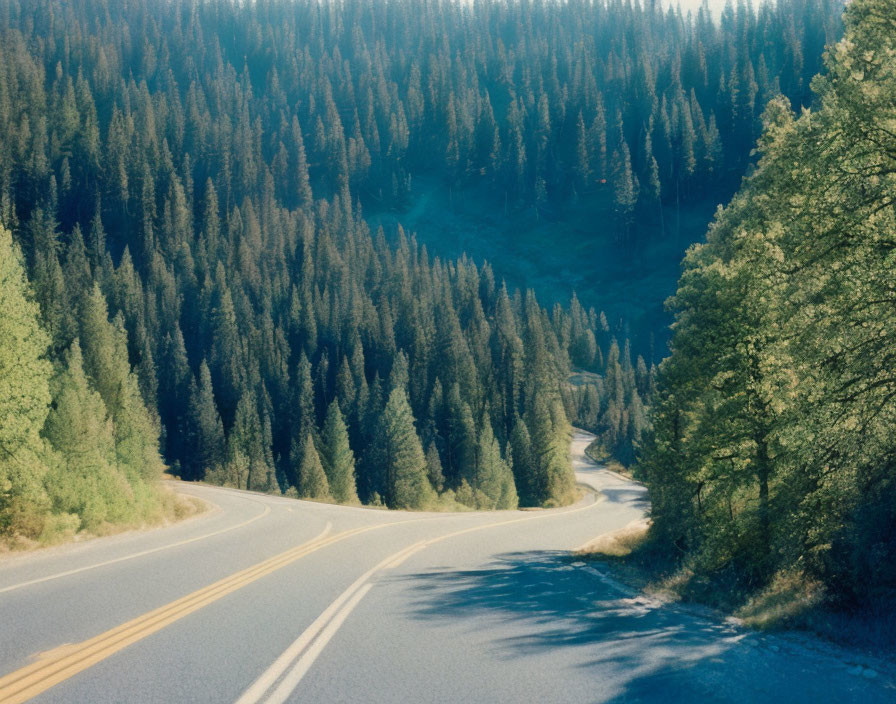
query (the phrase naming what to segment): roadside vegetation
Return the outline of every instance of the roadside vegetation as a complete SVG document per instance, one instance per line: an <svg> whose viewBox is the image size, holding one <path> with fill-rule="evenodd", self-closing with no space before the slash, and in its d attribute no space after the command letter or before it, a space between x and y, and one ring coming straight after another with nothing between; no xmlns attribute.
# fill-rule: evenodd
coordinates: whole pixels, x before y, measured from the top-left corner
<svg viewBox="0 0 896 704"><path fill-rule="evenodd" d="M182 478L324 501L404 508L498 509L564 505L576 497L568 450L570 422L597 433L593 454L631 466L644 443L665 335L657 309L680 253L715 196L728 195L749 167L763 104L778 94L806 107L823 46L840 35L839 0L792 0L750 11L745 3L726 9L716 24L704 9L689 19L654 4L521 2L453 3L275 0L265 3L50 0L9 4L0 15L0 214L9 253L7 336L0 419L0 534L7 540L51 540L55 535L158 520L166 510L156 482L165 466ZM488 226L461 239L496 237L487 252L500 266L469 258L432 222L449 220L458 198ZM587 300L532 274L539 265L556 277L583 266L595 276L574 275ZM606 315L594 307L598 291L617 300L639 299ZM626 291L640 278L651 282L638 297ZM637 309L636 347L625 317ZM402 217L424 232L419 238L401 226ZM662 274L644 274L663 259Z"/></svg>
<svg viewBox="0 0 896 704"><path fill-rule="evenodd" d="M104 300L96 289L85 291L78 308L76 335L70 346L58 353L51 349L51 338L42 325L40 309L27 279L21 252L6 229L0 227L0 376L0 545L12 548L57 542L80 532L98 535L125 528L156 523L195 512L198 507L157 486L163 463L158 453L158 426L145 407L135 377L127 362L124 331L108 318Z"/></svg>
<svg viewBox="0 0 896 704"><path fill-rule="evenodd" d="M675 314L671 356L660 365L653 405L653 429L643 446L635 472L650 488L652 522L646 542L638 551L667 587L684 596L719 604L757 625L800 624L832 632L825 623L845 625L848 614L874 614L883 624L892 624L896 590L896 483L893 463L896 383L892 375L895 324L893 255L896 239L896 8L889 0L855 0L846 8L846 37L825 52L825 72L813 81L817 105L795 116L787 99L774 99L765 110L759 164L729 205L719 211L704 243L689 250L677 293L669 303ZM849 627L837 637L859 637Z"/></svg>

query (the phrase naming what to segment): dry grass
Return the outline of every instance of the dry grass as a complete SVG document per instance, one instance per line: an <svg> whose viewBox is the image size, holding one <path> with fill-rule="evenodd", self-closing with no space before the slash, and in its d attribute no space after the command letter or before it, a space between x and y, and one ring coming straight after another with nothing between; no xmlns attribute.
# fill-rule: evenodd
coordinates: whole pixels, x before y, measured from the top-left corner
<svg viewBox="0 0 896 704"><path fill-rule="evenodd" d="M733 614L750 627L763 630L777 628L799 624L807 614L816 610L824 601L824 591L822 585L799 572L779 572L767 587L753 596Z"/></svg>
<svg viewBox="0 0 896 704"><path fill-rule="evenodd" d="M628 556L642 544L646 539L650 524L647 518L640 518L615 531L598 536L575 551L578 556L609 557L619 558Z"/></svg>
<svg viewBox="0 0 896 704"><path fill-rule="evenodd" d="M630 479L634 478L630 470L614 459L611 459L605 462L605 467L609 470Z"/></svg>
<svg viewBox="0 0 896 704"><path fill-rule="evenodd" d="M798 570L779 571L764 589L749 593L733 579L724 575L706 576L689 564L677 565L650 540L648 520L634 522L615 532L600 536L578 549L575 554L601 561L611 566L615 577L632 587L666 603L675 602L689 604L688 608L709 608L716 614L733 616L746 627L769 631L794 629L810 632L826 640L857 649L875 657L893 658L896 654L896 594L886 594L875 600L849 605L830 603L823 584Z"/></svg>
<svg viewBox="0 0 896 704"><path fill-rule="evenodd" d="M175 495L174 500L167 508L168 518L169 522L178 522L205 512L210 508L210 504L197 497L181 495Z"/></svg>
<svg viewBox="0 0 896 704"><path fill-rule="evenodd" d="M51 514L43 518L44 526L40 536L35 540L19 535L5 536L0 542L0 557L52 547L72 542L81 542L137 530L146 530L186 520L205 512L210 508L210 504L196 497L179 494L168 486L162 484L152 491L158 491L158 501L151 513L140 519L118 523L105 522L87 530L82 529L78 516L71 514Z"/></svg>
<svg viewBox="0 0 896 704"><path fill-rule="evenodd" d="M671 573L657 578L648 582L650 592L672 600L681 600L688 592L690 586L694 578L694 572L689 568L682 567Z"/></svg>

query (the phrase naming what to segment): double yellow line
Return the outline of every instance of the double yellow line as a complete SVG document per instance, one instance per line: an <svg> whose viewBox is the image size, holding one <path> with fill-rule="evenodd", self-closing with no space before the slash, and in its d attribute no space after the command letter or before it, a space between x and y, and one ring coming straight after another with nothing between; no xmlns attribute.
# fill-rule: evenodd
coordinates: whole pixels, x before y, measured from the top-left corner
<svg viewBox="0 0 896 704"><path fill-rule="evenodd" d="M590 504L561 511L554 511L472 526L429 539L420 540L387 557L363 574L338 597L320 615L237 700L236 704L284 704L294 691L323 650L351 613L373 586L369 580L379 572L396 568L416 553L432 545L466 534L519 523L567 515L595 508L600 502L596 500Z"/></svg>
<svg viewBox="0 0 896 704"><path fill-rule="evenodd" d="M134 643L164 628L174 622L270 574L311 553L355 535L390 524L379 524L371 526L349 530L327 537L329 526L314 539L236 573L81 643L63 646L47 652L35 662L0 678L0 704L18 704L26 701Z"/></svg>
<svg viewBox="0 0 896 704"><path fill-rule="evenodd" d="M262 518L270 513L272 508L268 505L264 505L264 510L258 514L240 523L228 526L218 530L191 538L115 558L101 562L92 564L1 588L0 594L26 587L70 576L90 570L134 559L158 552L200 541L244 527ZM256 503L262 503L251 499L247 499ZM219 510L217 505L211 504Z"/></svg>
<svg viewBox="0 0 896 704"><path fill-rule="evenodd" d="M19 704L26 701L192 613L318 550L356 535L388 526L425 520L429 518L415 518L383 523L344 531L328 537L329 525L316 538L227 577L83 642L59 647L45 653L33 663L0 678L0 704ZM449 538L484 529L552 516L565 515L592 508L595 504L557 512L552 512L470 527L428 540L421 541L393 555L370 572L396 566L416 551ZM365 574L358 582L363 583L371 574Z"/></svg>

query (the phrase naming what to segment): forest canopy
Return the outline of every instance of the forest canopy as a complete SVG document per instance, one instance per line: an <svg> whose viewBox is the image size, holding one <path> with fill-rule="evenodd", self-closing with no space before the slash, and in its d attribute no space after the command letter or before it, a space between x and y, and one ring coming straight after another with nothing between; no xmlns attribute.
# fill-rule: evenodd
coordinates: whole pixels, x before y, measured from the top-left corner
<svg viewBox="0 0 896 704"><path fill-rule="evenodd" d="M656 378L652 360L634 355L620 328L577 299L541 306L534 291L505 287L489 263L443 259L401 228L371 228L364 212L399 207L414 198L414 178L479 189L499 211L558 217L584 199L608 204L605 226L588 235L636 249L650 230L664 236L662 205L687 203L712 184L736 181L748 166L762 104L779 93L805 106L822 47L840 32L836 0L806 0L726 10L715 24L705 9L689 20L654 3L442 2L187 1L13 0L0 6L0 219L9 232L9 301L18 311L7 373L30 384L15 423L3 420L13 444L0 472L4 534L41 535L49 515L85 528L152 511L145 491L165 463L181 477L320 499L404 507L507 508L568 503L575 493L567 450L571 420L598 433L597 451L630 464L647 425L646 406ZM97 438L88 467L71 426L88 428Z"/></svg>
<svg viewBox="0 0 896 704"><path fill-rule="evenodd" d="M891 609L896 580L896 486L894 482L894 305L894 255L896 228L896 6L887 0L856 0L847 7L845 38L825 52L825 72L813 81L818 106L795 116L787 99L772 100L765 112L758 167L731 203L719 212L704 244L692 247L672 306L676 316L671 356L660 367L651 436L638 466L651 491L654 538L691 573L714 583L727 580L750 594L770 586L780 577L820 586L824 598L841 605L870 602Z"/></svg>

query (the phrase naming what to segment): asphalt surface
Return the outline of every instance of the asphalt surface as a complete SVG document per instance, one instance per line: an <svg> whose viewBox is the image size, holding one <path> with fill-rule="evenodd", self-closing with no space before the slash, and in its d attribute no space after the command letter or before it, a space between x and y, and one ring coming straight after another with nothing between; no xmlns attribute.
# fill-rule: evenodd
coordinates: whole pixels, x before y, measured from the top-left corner
<svg viewBox="0 0 896 704"><path fill-rule="evenodd" d="M570 550L642 517L647 507L646 489L585 460L586 433L575 434L573 454L579 481L595 490L574 506L558 510L451 514L393 512L326 505L183 483L177 490L206 499L214 508L197 518L158 530L131 533L0 560L0 703L23 701L79 703L290 702L879 702L896 702L896 688L886 665L802 636L772 636L751 632L721 619L633 594L598 564L579 561Z"/></svg>

